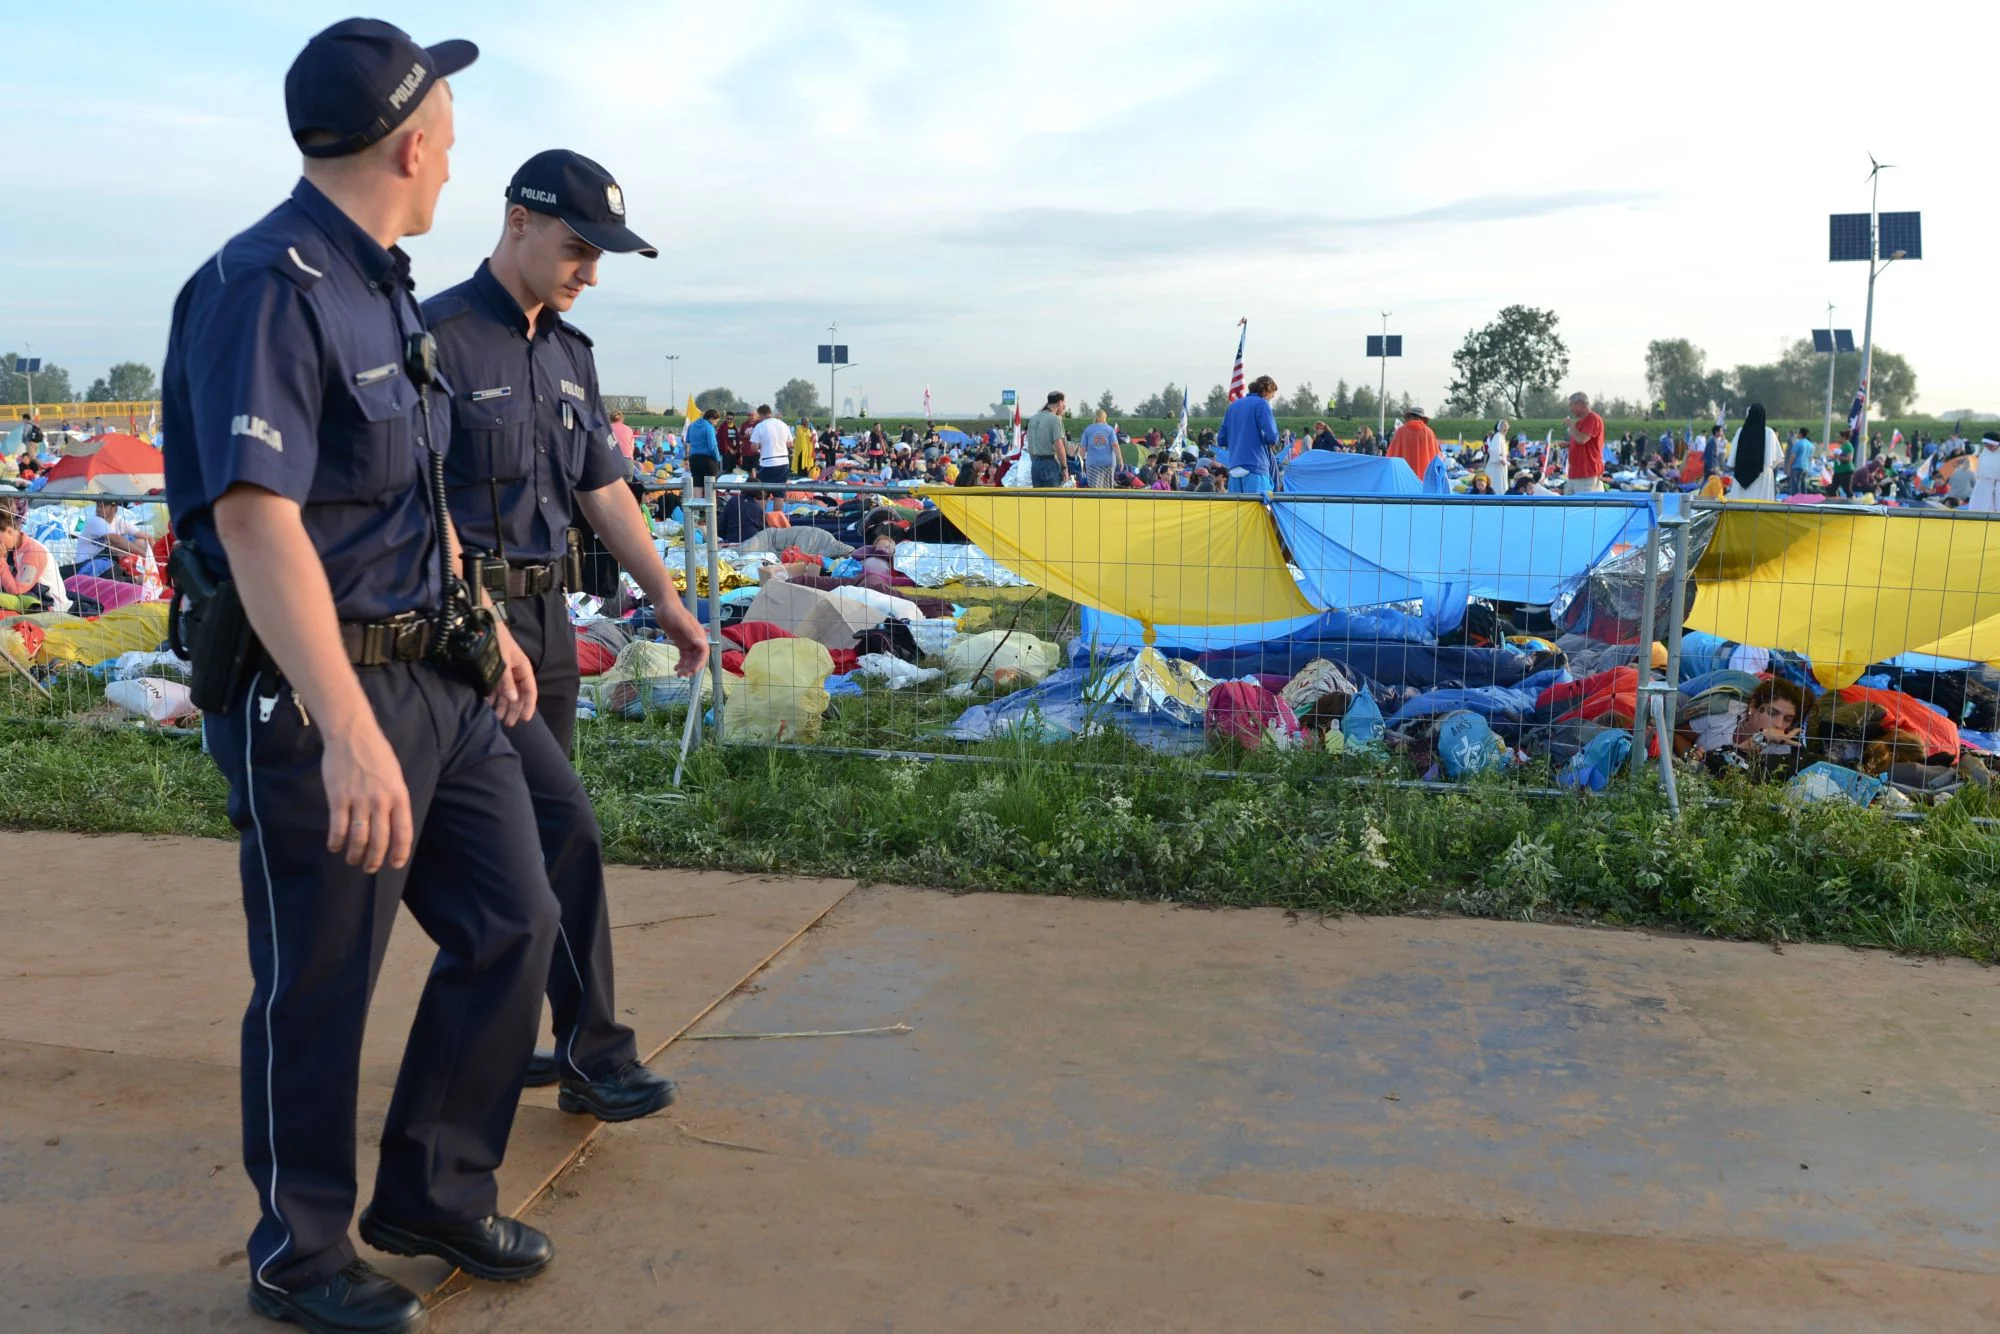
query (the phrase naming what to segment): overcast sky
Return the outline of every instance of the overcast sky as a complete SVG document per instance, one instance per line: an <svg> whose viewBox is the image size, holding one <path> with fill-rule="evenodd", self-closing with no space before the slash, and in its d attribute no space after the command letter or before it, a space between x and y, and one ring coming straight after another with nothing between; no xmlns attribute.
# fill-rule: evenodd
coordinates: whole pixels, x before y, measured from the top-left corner
<svg viewBox="0 0 2000 1334"><path fill-rule="evenodd" d="M610 257L571 318L595 337L604 389L668 400L667 352L679 353L678 390L725 384L756 400L793 375L819 376L812 353L834 319L857 367L841 381L879 413L916 410L928 382L940 413L982 411L1007 387L1137 400L1169 379L1205 389L1228 376L1238 316L1250 318L1248 369L1292 386L1376 379L1361 349L1386 307L1407 351L1388 383L1436 406L1463 333L1514 301L1555 309L1572 353L1572 387L1638 398L1649 338L1689 336L1719 365L1768 359L1826 317L1861 334L1866 266L1826 262L1827 213L1866 210L1868 153L1887 161L1882 207L1923 212L1926 259L1893 267L1879 285L1877 338L1917 368L1921 409L2000 408L1993 372L2000 189L1991 151L1996 98L1984 75L2000 24L1991 5L1710 3L1293 3L1077 0L523 4L493 0L377 10L422 41L473 38L483 58L456 80L458 146L434 233L408 242L423 291L458 282L492 246L507 177L530 153L560 145L599 159L620 179L633 223L662 258ZM345 13L308 2L75 2L7 14L14 69L0 240L8 257L0 339L63 363L81 386L119 359L160 364L172 295L194 266L288 192L298 169L283 120L282 74L307 36Z"/></svg>

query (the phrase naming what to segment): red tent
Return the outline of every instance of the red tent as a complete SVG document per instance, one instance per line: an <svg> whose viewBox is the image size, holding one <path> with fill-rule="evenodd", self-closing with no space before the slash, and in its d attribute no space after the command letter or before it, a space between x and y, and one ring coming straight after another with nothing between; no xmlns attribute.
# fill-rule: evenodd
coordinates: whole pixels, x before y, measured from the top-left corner
<svg viewBox="0 0 2000 1334"><path fill-rule="evenodd" d="M162 452L134 437L121 434L106 434L91 441L50 467L42 494L91 494L142 495L164 488L164 465Z"/></svg>

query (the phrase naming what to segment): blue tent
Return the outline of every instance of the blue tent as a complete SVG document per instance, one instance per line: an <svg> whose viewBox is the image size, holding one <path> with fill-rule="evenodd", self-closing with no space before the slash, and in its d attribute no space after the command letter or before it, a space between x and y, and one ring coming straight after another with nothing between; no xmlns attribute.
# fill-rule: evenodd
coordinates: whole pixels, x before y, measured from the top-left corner
<svg viewBox="0 0 2000 1334"><path fill-rule="evenodd" d="M1431 628L1441 632L1459 624L1467 596L1540 604L1553 601L1602 560L1625 547L1643 542L1654 521L1654 509L1645 497L1607 494L1584 497L1455 497L1417 503L1293 499L1272 503L1280 534L1302 573L1302 590L1320 607L1358 607L1422 598Z"/></svg>
<svg viewBox="0 0 2000 1334"><path fill-rule="evenodd" d="M1319 450L1307 450L1289 462L1283 472L1282 491L1295 494L1365 496L1422 494L1425 488L1403 459Z"/></svg>

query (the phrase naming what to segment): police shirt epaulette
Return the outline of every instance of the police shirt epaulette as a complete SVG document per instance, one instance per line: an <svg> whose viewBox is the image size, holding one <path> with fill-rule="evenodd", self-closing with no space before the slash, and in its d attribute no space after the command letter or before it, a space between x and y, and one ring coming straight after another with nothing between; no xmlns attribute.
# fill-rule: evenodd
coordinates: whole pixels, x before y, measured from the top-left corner
<svg viewBox="0 0 2000 1334"><path fill-rule="evenodd" d="M566 320L558 320L559 327L569 334L582 342L585 347L594 347L593 340L581 330Z"/></svg>
<svg viewBox="0 0 2000 1334"><path fill-rule="evenodd" d="M422 302L422 310L427 324L433 328L445 322L468 313L472 309L464 293L453 289Z"/></svg>
<svg viewBox="0 0 2000 1334"><path fill-rule="evenodd" d="M232 238L216 256L215 265L224 282L262 268L274 269L289 278L302 290L310 290L325 274L328 261L323 248L314 237L287 238L281 235L246 235Z"/></svg>

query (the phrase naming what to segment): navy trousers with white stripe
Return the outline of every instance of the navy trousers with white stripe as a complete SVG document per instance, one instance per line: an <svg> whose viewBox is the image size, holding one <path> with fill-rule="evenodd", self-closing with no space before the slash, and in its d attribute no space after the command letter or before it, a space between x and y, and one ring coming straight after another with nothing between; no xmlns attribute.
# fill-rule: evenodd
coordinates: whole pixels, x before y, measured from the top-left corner
<svg viewBox="0 0 2000 1334"><path fill-rule="evenodd" d="M506 732L519 754L533 805L549 883L561 908L561 925L547 986L559 1070L566 1078L603 1079L637 1058L635 1034L616 1018L611 944L599 825L570 759L579 686L575 639L561 591L553 590L535 597L507 601L509 629L536 671L539 694L537 715Z"/></svg>
<svg viewBox="0 0 2000 1334"><path fill-rule="evenodd" d="M557 932L558 908L548 886L520 762L491 710L473 691L425 662L361 670L362 686L402 767L418 832L410 866L370 876L325 851L327 824L320 729L303 716L283 679L267 669L236 709L206 717L207 746L230 784L230 817L241 833L241 867L254 991L241 1029L244 1160L263 1214L247 1246L253 1282L290 1290L322 1281L355 1257L348 1233L356 1199L356 1105L362 1036L369 998L401 902L439 948L411 1028L383 1132L373 1205L385 1218L404 1223L473 1220L498 1211L494 1174L506 1150Z"/></svg>

